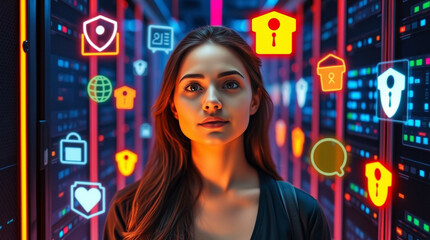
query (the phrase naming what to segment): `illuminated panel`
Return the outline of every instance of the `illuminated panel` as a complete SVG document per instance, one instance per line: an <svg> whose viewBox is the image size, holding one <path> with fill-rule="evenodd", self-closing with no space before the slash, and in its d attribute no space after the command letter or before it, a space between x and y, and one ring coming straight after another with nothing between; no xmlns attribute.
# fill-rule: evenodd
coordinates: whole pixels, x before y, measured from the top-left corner
<svg viewBox="0 0 430 240"><path fill-rule="evenodd" d="M344 222L344 226L343 239L377 239L378 233L378 208L374 206L370 199L367 189L367 180L365 174L365 164L373 162L377 159L378 150L375 148L357 143L352 143L350 149L348 158L350 161L346 169L346 177L344 179L344 210L343 214Z"/></svg>
<svg viewBox="0 0 430 240"><path fill-rule="evenodd" d="M76 1L72 2L64 0L65 1L52 1L49 34L46 38L51 40L50 48L46 54L50 56L50 62L46 63L50 65L50 70L47 74L45 100L46 112L49 125L48 132L48 142L50 178L50 187L45 190L50 192L51 198L50 202L51 206L45 208L51 211L50 215L51 239L86 239L89 234L89 225L88 221L72 211L70 205L70 186L77 180L85 181L89 180L89 164L79 165L64 164L60 162L60 154L61 140L65 139L69 133L76 132L83 140L88 141L89 137L89 112L87 88L88 80L88 63L87 59L80 57L80 36L82 20L87 17L88 9L87 1ZM84 145L76 144L75 151L85 152L84 148L78 149ZM76 157L82 155L76 154Z"/></svg>
<svg viewBox="0 0 430 240"><path fill-rule="evenodd" d="M337 0L328 0L326 1L321 1L321 26L320 49L320 56L324 56L330 53L335 53L337 46L337 35L338 31L337 20ZM337 101L336 93L320 93L320 119L319 126L320 134L330 137L335 136L336 115L336 99ZM334 179L321 176L319 176L318 187L318 199L322 207L322 209L328 221L331 234L333 237L334 221Z"/></svg>
<svg viewBox="0 0 430 240"><path fill-rule="evenodd" d="M376 67L370 66L352 69L348 71L347 93L346 110L346 130L348 134L376 140L379 136L379 121L376 116L375 103L375 99L377 99L376 86Z"/></svg>
<svg viewBox="0 0 430 240"><path fill-rule="evenodd" d="M375 110L376 104L376 66L381 60L381 28L382 24L381 13L381 0L356 1L346 1L346 51L345 61L347 65L345 92L344 139L349 155L344 178L343 219L343 239L378 239L378 227L377 210L367 195L367 179L365 175L365 163L379 159L379 122L376 118Z"/></svg>
<svg viewBox="0 0 430 240"><path fill-rule="evenodd" d="M347 45L346 49L348 68L347 75L346 110L345 108L346 119L345 123L346 127L345 131L346 135L352 135L377 140L379 135L379 122L375 115L376 79L376 64L380 61L381 49L380 39L381 29L380 1L370 0L365 4L361 1L348 1L347 9Z"/></svg>
<svg viewBox="0 0 430 240"><path fill-rule="evenodd" d="M398 239L430 239L430 209L427 205L430 201L430 165L429 154L430 116L429 112L430 96L430 45L421 40L430 38L430 1L404 1L396 1L395 43L395 59L409 59L409 73L408 112L410 119L404 124L394 124L393 161L393 182L398 184L393 193L392 216L392 236Z"/></svg>

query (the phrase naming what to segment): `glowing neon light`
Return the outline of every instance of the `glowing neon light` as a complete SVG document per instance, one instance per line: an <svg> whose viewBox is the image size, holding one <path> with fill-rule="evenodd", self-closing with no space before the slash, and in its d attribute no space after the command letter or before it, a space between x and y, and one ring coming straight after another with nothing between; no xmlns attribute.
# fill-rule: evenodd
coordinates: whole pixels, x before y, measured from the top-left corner
<svg viewBox="0 0 430 240"><path fill-rule="evenodd" d="M119 53L119 33L117 33L116 36L116 42L115 51L113 52L98 52L100 53L94 52L85 52L85 47L84 49L85 42L83 33L81 36L81 46L82 44L81 52L82 56L111 56L118 55Z"/></svg>
<svg viewBox="0 0 430 240"><path fill-rule="evenodd" d="M346 69L345 63L343 59L332 54L328 54L328 55L320 60L317 65L317 73L320 77L321 79L321 83L322 91L325 92L330 92L342 90L343 84L343 74L345 73ZM330 58L337 60L342 64L338 65L333 65L321 67L321 63L322 64L328 60Z"/></svg>
<svg viewBox="0 0 430 240"><path fill-rule="evenodd" d="M303 131L299 127L295 127L292 131L292 146L293 154L296 158L300 158L302 156L304 143L305 141L305 136Z"/></svg>
<svg viewBox="0 0 430 240"><path fill-rule="evenodd" d="M223 0L210 0L210 24L213 26L221 26L222 24L222 16Z"/></svg>
<svg viewBox="0 0 430 240"><path fill-rule="evenodd" d="M72 132L67 135L65 139L61 139L60 142L59 153L60 151L60 162L63 164L79 165L83 165L87 164L87 143L85 140L81 140L81 138L79 134L75 132ZM72 139L72 137L74 137L77 139Z"/></svg>
<svg viewBox="0 0 430 240"><path fill-rule="evenodd" d="M118 23L115 21L111 19L101 15L94 17L84 22L83 27L84 34L85 38L90 45L99 52L101 52L105 50L113 41L115 37L116 36L117 36L117 40L119 39L118 30ZM105 44L101 46L97 46L90 37L88 33L88 25L93 22L100 20L100 19L113 25L113 30L111 34ZM96 29L96 33L97 35L101 35L105 33L105 29L102 25L98 25ZM84 45L82 45L82 50L84 47Z"/></svg>
<svg viewBox="0 0 430 240"><path fill-rule="evenodd" d="M173 50L173 46L174 38L173 28L169 26L152 25L148 25L148 49L152 51L154 53L157 51L163 51L167 54L171 51Z"/></svg>
<svg viewBox="0 0 430 240"><path fill-rule="evenodd" d="M332 176L337 175L341 178L344 174L344 168L346 164L347 160L347 152L345 148L341 142L336 139L332 138L325 138L318 141L313 147L311 151L311 161L312 165L316 171L323 175L328 176Z"/></svg>
<svg viewBox="0 0 430 240"><path fill-rule="evenodd" d="M20 24L19 39L20 53L19 57L20 65L20 104L19 102L20 108L20 185L21 217L21 239L28 239L28 201L27 156L27 85L27 56L23 49L22 45L27 39L27 0L21 0L19 7L19 26Z"/></svg>
<svg viewBox="0 0 430 240"><path fill-rule="evenodd" d="M106 101L111 97L112 93L112 85L110 80L106 77L101 75L97 75L90 80L87 87L87 92L89 97L94 101L98 103L101 103Z"/></svg>
<svg viewBox="0 0 430 240"><path fill-rule="evenodd" d="M368 183L368 193L372 202L378 207L383 206L386 202L388 195L388 190L392 185L392 173L387 169L379 162L375 162L366 164L365 169L365 175L367 179Z"/></svg>
<svg viewBox="0 0 430 240"><path fill-rule="evenodd" d="M286 135L286 124L284 120L280 119L276 121L275 127L276 139L276 143L278 147L282 147L285 143Z"/></svg>
<svg viewBox="0 0 430 240"><path fill-rule="evenodd" d="M132 88L125 86L121 86L123 87L117 88L114 92L114 96L116 99L116 108L119 109L133 109L134 105L134 100L136 96L136 91Z"/></svg>
<svg viewBox="0 0 430 240"><path fill-rule="evenodd" d="M299 107L302 108L305 106L307 93L308 87L308 83L302 78L300 78L296 83L296 85L295 90L296 88L297 102Z"/></svg>
<svg viewBox="0 0 430 240"><path fill-rule="evenodd" d="M143 76L145 73L148 65L147 62L141 59L140 59L133 62L134 73L138 76Z"/></svg>
<svg viewBox="0 0 430 240"><path fill-rule="evenodd" d="M133 152L129 150L123 150L123 151L116 153L115 158L117 163L118 169L121 174L125 176L130 176L133 172L135 168L135 166L137 162L137 155Z"/></svg>
<svg viewBox="0 0 430 240"><path fill-rule="evenodd" d="M73 185L71 185L70 190L70 195L71 197L70 202L71 210L87 219L89 219L93 217L105 213L105 188L99 183L93 182L75 181ZM100 209L95 212L91 210L97 205L101 205L101 209ZM75 205L77 203L80 205Z"/></svg>
<svg viewBox="0 0 430 240"><path fill-rule="evenodd" d="M378 89L380 92L380 97L382 108L387 116L389 118L393 117L399 108L402 97L402 91L405 90L406 83L406 79L405 75L399 72L392 68L390 68L387 70L378 77ZM393 78L393 86L389 87L388 84L388 79L389 77Z"/></svg>
<svg viewBox="0 0 430 240"><path fill-rule="evenodd" d="M286 55L291 54L293 49L293 34L296 30L296 19L284 14L275 11L270 12L259 16L252 19L251 27L256 36L256 48L255 50L257 54L263 54L274 55L272 54Z"/></svg>

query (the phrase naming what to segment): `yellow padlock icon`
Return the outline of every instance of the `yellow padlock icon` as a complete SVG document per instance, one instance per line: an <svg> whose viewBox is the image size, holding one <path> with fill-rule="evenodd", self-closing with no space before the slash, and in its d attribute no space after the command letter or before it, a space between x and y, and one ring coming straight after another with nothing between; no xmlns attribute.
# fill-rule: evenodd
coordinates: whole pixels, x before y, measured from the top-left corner
<svg viewBox="0 0 430 240"><path fill-rule="evenodd" d="M389 187L393 186L392 185L392 176L391 172L387 169L379 162L375 162L366 164L365 169L365 175L367 179L368 185L368 193L371 200L378 208L385 204L386 200L387 200Z"/></svg>
<svg viewBox="0 0 430 240"><path fill-rule="evenodd" d="M345 63L343 59L332 54L328 54L328 55L319 61L317 65L317 73L321 79L321 87L323 92L330 92L342 90L343 84L343 74L346 70ZM331 60L338 61L342 64L336 64L326 65Z"/></svg>
<svg viewBox="0 0 430 240"><path fill-rule="evenodd" d="M135 166L137 162L137 155L133 152L129 150L123 150L123 151L116 153L116 155L115 156L119 172L123 175L126 176L130 176L133 172L135 168Z"/></svg>

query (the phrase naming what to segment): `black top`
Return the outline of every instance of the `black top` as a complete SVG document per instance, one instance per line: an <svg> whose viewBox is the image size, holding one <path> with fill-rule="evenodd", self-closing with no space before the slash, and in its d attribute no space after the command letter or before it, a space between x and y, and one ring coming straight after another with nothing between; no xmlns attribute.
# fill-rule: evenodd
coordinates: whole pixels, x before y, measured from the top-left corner
<svg viewBox="0 0 430 240"><path fill-rule="evenodd" d="M260 191L259 204L256 222L252 235L251 240L270 239L292 239L291 226L289 222L288 217L284 209L281 197L277 188L276 180L262 171L258 171L260 182ZM301 190L296 188L296 193L300 212L300 216L304 239L317 240L330 240L331 238L327 222L323 213L318 203L313 197ZM131 192L136 191L138 183L134 183L117 193L115 197L107 217L104 230L104 240L122 239L122 232L125 232L127 218L133 201L132 197L126 199L120 202L114 200ZM296 225L301 223L292 223ZM287 199L289 196L285 196Z"/></svg>

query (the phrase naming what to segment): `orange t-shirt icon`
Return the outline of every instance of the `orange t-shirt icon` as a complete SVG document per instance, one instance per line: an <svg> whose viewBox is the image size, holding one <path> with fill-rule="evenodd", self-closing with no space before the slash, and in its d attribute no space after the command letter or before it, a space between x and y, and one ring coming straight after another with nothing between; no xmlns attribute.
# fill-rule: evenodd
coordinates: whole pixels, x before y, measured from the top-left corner
<svg viewBox="0 0 430 240"><path fill-rule="evenodd" d="M134 105L134 99L136 96L136 91L133 89L129 87L125 86L118 88L114 91L114 96L116 99L116 108L119 109L132 109Z"/></svg>
<svg viewBox="0 0 430 240"><path fill-rule="evenodd" d="M268 13L252 19L252 31L256 33L256 54L292 54L292 33L296 31L296 19L293 18L275 11L273 11Z"/></svg>

